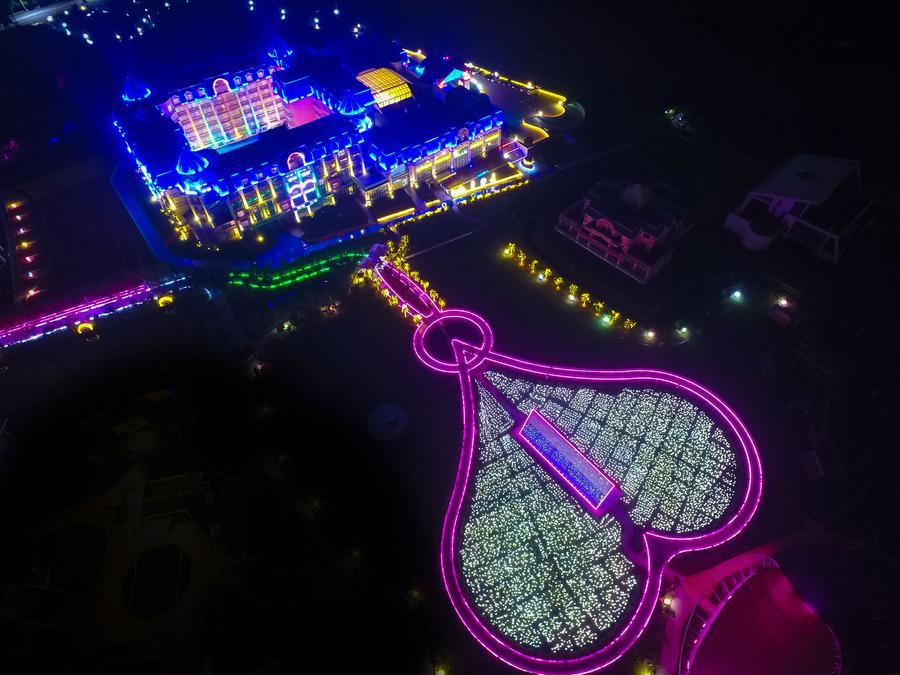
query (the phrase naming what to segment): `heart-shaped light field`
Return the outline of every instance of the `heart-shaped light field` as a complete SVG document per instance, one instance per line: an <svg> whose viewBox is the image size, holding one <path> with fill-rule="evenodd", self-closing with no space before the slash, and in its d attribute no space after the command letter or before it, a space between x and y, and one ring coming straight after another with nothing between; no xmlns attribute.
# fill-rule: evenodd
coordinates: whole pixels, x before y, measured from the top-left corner
<svg viewBox="0 0 900 675"><path fill-rule="evenodd" d="M485 648L507 664L529 672L578 674L598 671L621 657L643 632L657 603L664 566L679 553L716 546L737 535L751 519L761 496L762 476L758 452L743 423L724 402L707 389L683 377L658 370L590 370L550 366L525 361L494 352L492 330L482 317L461 309L441 311L415 283L394 266L384 262L375 268L383 286L421 318L412 342L419 360L438 372L458 374L461 383L463 436L461 456L442 533L441 568L449 598L464 625ZM436 339L446 344L442 353L435 349Z"/></svg>

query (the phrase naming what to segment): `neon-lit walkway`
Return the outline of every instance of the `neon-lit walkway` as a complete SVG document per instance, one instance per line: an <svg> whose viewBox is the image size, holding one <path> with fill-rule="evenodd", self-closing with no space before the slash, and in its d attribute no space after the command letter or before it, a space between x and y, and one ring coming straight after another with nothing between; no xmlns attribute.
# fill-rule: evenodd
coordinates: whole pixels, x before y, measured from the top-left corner
<svg viewBox="0 0 900 675"><path fill-rule="evenodd" d="M125 309L150 298L153 292L148 284L142 282L113 293L95 298L46 314L3 327L0 331L0 348L37 338L57 330L63 330L74 323Z"/></svg>
<svg viewBox="0 0 900 675"><path fill-rule="evenodd" d="M174 275L152 285L144 281L106 294L89 299L27 319L11 318L8 323L0 327L0 349L39 338L54 332L65 330L82 321L93 320L136 306L154 297L158 292L167 293L187 287L190 283L185 275Z"/></svg>

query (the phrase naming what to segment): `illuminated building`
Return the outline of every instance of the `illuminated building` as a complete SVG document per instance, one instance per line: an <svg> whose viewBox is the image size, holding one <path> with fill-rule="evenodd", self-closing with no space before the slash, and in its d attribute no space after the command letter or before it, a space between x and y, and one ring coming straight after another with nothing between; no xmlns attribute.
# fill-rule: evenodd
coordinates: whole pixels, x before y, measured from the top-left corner
<svg viewBox="0 0 900 675"><path fill-rule="evenodd" d="M644 283L657 274L671 259L674 241L686 228L683 212L669 196L663 196L666 186L652 186L604 181L597 184L584 198L573 204L560 215L557 230L608 263L637 280Z"/></svg>
<svg viewBox="0 0 900 675"><path fill-rule="evenodd" d="M115 124L154 199L168 216L180 239L214 243L242 238L259 225L285 215L299 223L340 198L357 198L373 223L386 224L473 192L458 185L464 172L467 185L483 191L523 176L513 164L528 154L522 145L511 140L502 147L503 112L476 88L469 89L469 75L447 64L431 79L413 70L426 59L397 50L396 60L359 69L345 65L345 60L310 50L300 55L278 39L261 63L245 69L221 74L159 95L154 88L129 77ZM452 177L454 183L442 189L438 184Z"/></svg>
<svg viewBox="0 0 900 675"><path fill-rule="evenodd" d="M660 658L665 671L687 675L748 675L759 673L770 675L790 675L800 672L811 675L840 675L842 668L841 647L833 630L802 597L778 562L767 554L780 548L778 543L770 542L766 545L734 557L710 569L679 579L676 602L683 611L673 628L680 625L681 640L663 652L667 658Z"/></svg>

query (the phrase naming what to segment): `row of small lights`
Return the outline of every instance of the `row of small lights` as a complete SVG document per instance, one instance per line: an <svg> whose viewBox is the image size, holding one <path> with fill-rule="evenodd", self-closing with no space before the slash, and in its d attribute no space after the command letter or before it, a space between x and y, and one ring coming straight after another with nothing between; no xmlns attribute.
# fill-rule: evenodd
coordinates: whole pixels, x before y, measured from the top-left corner
<svg viewBox="0 0 900 675"><path fill-rule="evenodd" d="M774 297L773 304L781 309L789 309L793 307L794 303L792 299L786 295L781 294ZM744 292L739 288L733 288L728 295L728 298L731 303L736 305L740 305L744 303L746 299Z"/></svg>
<svg viewBox="0 0 900 675"><path fill-rule="evenodd" d="M384 258L387 262L392 263L423 290L442 311L446 307L446 302L434 288L430 288L430 282L423 279L418 271L412 269L406 258L408 253L409 239L408 235L403 235L398 246L394 246L393 242L388 241L388 251ZM355 285L360 285L367 282L383 297L391 307L398 307L403 316L411 318L414 325L421 323L423 316L417 313L410 314L410 306L403 302L386 287L372 269L359 269L351 281Z"/></svg>
<svg viewBox="0 0 900 675"><path fill-rule="evenodd" d="M248 0L248 7L249 11L255 11L255 5L254 0ZM340 11L339 7L335 6L332 13L336 16L340 16ZM279 11L283 21L286 14L286 9L281 7ZM313 24L319 24L319 17L317 16L313 18Z"/></svg>
<svg viewBox="0 0 900 675"><path fill-rule="evenodd" d="M733 289L729 295L729 299L736 304L740 304L744 302L745 298L743 291L740 289ZM792 304L791 299L784 295L780 295L775 299L775 304L782 308L789 308Z"/></svg>
<svg viewBox="0 0 900 675"><path fill-rule="evenodd" d="M603 301L592 301L589 293L585 292L580 293L578 284L570 283L567 289L566 300L572 304L579 304L584 308L592 309L595 315L600 321L603 326L614 327L622 319L621 326L628 333L638 325L635 320L621 317L621 312L607 308ZM535 277L538 282L543 284L549 281L554 287L556 291L561 291L565 282L562 276L554 276L551 268L538 269L540 262L535 258L529 262L527 254L514 243L510 242L502 250L502 257L506 259L515 260L519 268L527 268L528 272ZM642 334L645 341L651 343L655 341L657 336L654 330L648 328Z"/></svg>
<svg viewBox="0 0 900 675"><path fill-rule="evenodd" d="M150 16L150 9L145 9L146 16L141 17L141 22L151 28L156 27ZM86 17L90 17L95 13L94 10L89 11L86 2L83 2L78 6L80 11L86 12ZM71 36L72 32L68 25L68 21L62 20L60 26L67 36ZM94 45L94 40L88 32L83 32L82 37L88 45ZM46 21L51 24L55 23L55 18L52 14L47 16ZM142 36L144 32L144 28L137 25L136 30L138 36ZM115 33L114 37L118 42L124 39L121 33ZM172 5L167 1L163 3L164 9L170 9ZM68 9L62 12L63 17L68 16L70 13ZM127 39L133 40L136 35L130 34ZM137 0L133 0L133 4L139 4ZM185 0L186 5L191 0ZM127 11L125 15L131 18ZM103 13L108 13L108 10L104 10Z"/></svg>
<svg viewBox="0 0 900 675"><path fill-rule="evenodd" d="M40 277L40 269L33 265L38 256L33 250L36 242L25 237L32 231L25 219L30 215L22 210L24 203L20 201L10 201L5 205L8 216L15 227L15 248L18 253L20 266L30 268L23 274L24 278L34 285L27 289L24 296L27 301L40 293L40 289L36 285Z"/></svg>
<svg viewBox="0 0 900 675"><path fill-rule="evenodd" d="M530 183L530 179L526 179L517 182L508 184L492 189L490 185L486 186L485 190L468 195L465 197L454 200L457 206L464 206L473 202L493 197L507 191L517 189ZM400 225L406 224L448 211L450 207L449 202L443 202L438 205L430 209L401 218L391 223L389 226L392 230Z"/></svg>
<svg viewBox="0 0 900 675"><path fill-rule="evenodd" d="M466 69L470 72L475 70L495 81L505 85L521 89L530 94L535 94L539 93L549 97L554 98L560 103L567 99L563 96L544 89L530 81L526 82L521 82L503 75L496 71L492 72L471 62L464 63ZM538 109L534 114L538 117L543 117L545 114L543 110Z"/></svg>
<svg viewBox="0 0 900 675"><path fill-rule="evenodd" d="M320 30L321 28L320 18L318 16L314 16L312 20L312 25L315 30ZM353 34L358 37L362 29L362 23L357 23L352 29ZM279 16L280 20L285 21L287 18L287 10L284 8L279 8ZM247 0L248 11L252 12L256 10L255 0ZM333 10L333 15L338 16L341 14L339 7L335 6Z"/></svg>
<svg viewBox="0 0 900 675"><path fill-rule="evenodd" d="M420 324L423 319L422 315L417 313L411 313L409 305L403 302L386 287L381 282L372 269L361 270L353 279L353 283L357 285L367 282L384 298L390 307L398 307L402 316L410 318L414 325ZM446 301L438 295L435 289L428 290L431 283L421 278L418 272L410 269L409 262L396 265L411 279L432 297L436 304L442 309L446 306Z"/></svg>
<svg viewBox="0 0 900 675"><path fill-rule="evenodd" d="M554 278L549 268L538 271L539 262L536 258L528 262L528 256L511 241L502 251L503 258L516 259L519 268L525 268L527 263L528 270L541 284L551 279L556 290L560 291L564 283L563 278L559 276ZM599 316L603 324L607 326L614 326L619 317L619 312L610 310L606 313L601 313L605 303L591 303L589 293L578 294L579 287L575 284L570 284L566 296L567 301L573 304L577 302L583 307L594 307L595 316ZM744 292L738 288L733 288L728 294L728 298L731 303L738 305L743 304L746 298ZM674 330L675 337L683 343L690 338L690 329L681 322ZM789 309L795 304L787 295L779 295L774 298L774 305L781 309ZM641 332L642 341L649 345L657 341L658 335L655 329L647 328ZM637 325L635 321L625 318L622 324L624 330L629 331Z"/></svg>

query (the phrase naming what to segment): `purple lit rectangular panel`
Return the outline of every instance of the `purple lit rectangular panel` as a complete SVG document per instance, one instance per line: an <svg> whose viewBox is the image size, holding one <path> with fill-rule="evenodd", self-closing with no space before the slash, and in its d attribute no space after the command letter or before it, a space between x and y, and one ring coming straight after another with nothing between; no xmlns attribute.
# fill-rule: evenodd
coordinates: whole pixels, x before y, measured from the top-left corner
<svg viewBox="0 0 900 675"><path fill-rule="evenodd" d="M580 451L551 423L536 410L532 410L516 433L520 441L535 454L557 479L595 515L600 515L617 490L615 483L595 465Z"/></svg>

